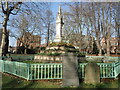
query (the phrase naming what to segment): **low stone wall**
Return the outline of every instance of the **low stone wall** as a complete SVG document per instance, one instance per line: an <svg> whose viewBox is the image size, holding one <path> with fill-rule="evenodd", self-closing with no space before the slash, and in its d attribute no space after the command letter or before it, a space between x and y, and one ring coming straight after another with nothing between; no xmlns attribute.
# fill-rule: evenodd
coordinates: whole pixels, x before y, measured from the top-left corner
<svg viewBox="0 0 120 90"><path fill-rule="evenodd" d="M50 47L46 47L46 50L65 50L65 47L63 46L54 46Z"/></svg>
<svg viewBox="0 0 120 90"><path fill-rule="evenodd" d="M45 56L41 55L37 55L34 57L34 61L37 62L47 62L45 61L49 62L53 62L51 61L56 62L58 62L56 61L60 62L64 59L63 58L62 56Z"/></svg>

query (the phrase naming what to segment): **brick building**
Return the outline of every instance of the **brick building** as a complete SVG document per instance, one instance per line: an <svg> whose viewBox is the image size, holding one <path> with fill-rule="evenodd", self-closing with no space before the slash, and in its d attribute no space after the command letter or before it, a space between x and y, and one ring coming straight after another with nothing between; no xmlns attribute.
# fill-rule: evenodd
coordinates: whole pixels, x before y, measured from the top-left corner
<svg viewBox="0 0 120 90"><path fill-rule="evenodd" d="M120 49L118 45L118 38L114 37L113 36L110 40L110 47L111 53L117 53L115 52L120 53ZM103 49L107 48L106 47L106 43L104 37L101 42L102 44Z"/></svg>
<svg viewBox="0 0 120 90"><path fill-rule="evenodd" d="M25 35L24 35L17 39L17 47L20 47L26 45L30 45L28 47L29 49L32 48L40 47L41 43L40 44L41 40L41 37L37 35L34 35L28 32L26 32Z"/></svg>

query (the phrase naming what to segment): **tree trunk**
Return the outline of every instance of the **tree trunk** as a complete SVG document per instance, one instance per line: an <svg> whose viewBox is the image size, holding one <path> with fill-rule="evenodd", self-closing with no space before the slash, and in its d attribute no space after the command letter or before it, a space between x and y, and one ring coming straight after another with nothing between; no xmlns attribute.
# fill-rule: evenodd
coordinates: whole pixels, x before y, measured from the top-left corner
<svg viewBox="0 0 120 90"><path fill-rule="evenodd" d="M28 47L26 45L25 47L24 54L27 54L27 51Z"/></svg>
<svg viewBox="0 0 120 90"><path fill-rule="evenodd" d="M110 56L110 35L108 33L107 41L107 51L106 55L109 56ZM107 32L109 33L111 32Z"/></svg>
<svg viewBox="0 0 120 90"><path fill-rule="evenodd" d="M9 17L10 16L5 14L4 17L4 19L2 31L2 40L0 50L0 56L6 56L6 48L5 48L7 44L8 39L7 41L6 37L7 39L7 22Z"/></svg>
<svg viewBox="0 0 120 90"><path fill-rule="evenodd" d="M79 45L79 50L82 51L82 31L80 27L80 36L78 36L80 40Z"/></svg>
<svg viewBox="0 0 120 90"><path fill-rule="evenodd" d="M48 25L47 36L47 42L46 46L50 45L49 44L49 38L50 34L49 36L50 32L50 25Z"/></svg>
<svg viewBox="0 0 120 90"><path fill-rule="evenodd" d="M98 56L102 56L102 48L100 44L100 40L97 40L97 44L99 51L99 52Z"/></svg>
<svg viewBox="0 0 120 90"><path fill-rule="evenodd" d="M27 54L27 48L25 48L24 53L25 54Z"/></svg>
<svg viewBox="0 0 120 90"><path fill-rule="evenodd" d="M110 43L108 39L107 42L107 56L110 56Z"/></svg>
<svg viewBox="0 0 120 90"><path fill-rule="evenodd" d="M102 56L102 49L99 49L99 52L98 56Z"/></svg>

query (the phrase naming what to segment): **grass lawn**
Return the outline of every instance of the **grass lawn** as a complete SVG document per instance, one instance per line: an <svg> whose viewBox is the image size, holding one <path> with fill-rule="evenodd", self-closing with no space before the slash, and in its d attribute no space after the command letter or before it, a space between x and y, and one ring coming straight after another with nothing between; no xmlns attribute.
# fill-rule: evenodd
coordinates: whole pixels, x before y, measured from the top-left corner
<svg viewBox="0 0 120 90"><path fill-rule="evenodd" d="M12 76L8 74L2 74L2 88L60 88L60 86L58 82L48 81L29 81L25 80Z"/></svg>
<svg viewBox="0 0 120 90"><path fill-rule="evenodd" d="M8 74L2 74L2 88L61 88L61 82L59 81L60 82L54 81L47 81L49 80L45 81L46 80L42 81L44 80L40 81L29 81L25 80L12 76ZM119 83L117 79L116 81L110 82L102 83L95 85L90 84L80 83L80 86L76 88L118 88L120 85L120 80ZM70 87L63 87L66 88L72 88Z"/></svg>
<svg viewBox="0 0 120 90"><path fill-rule="evenodd" d="M112 81L114 82L109 82L97 84L98 85L89 84L81 83L79 87L80 88L118 88L120 84L118 86L118 81Z"/></svg>

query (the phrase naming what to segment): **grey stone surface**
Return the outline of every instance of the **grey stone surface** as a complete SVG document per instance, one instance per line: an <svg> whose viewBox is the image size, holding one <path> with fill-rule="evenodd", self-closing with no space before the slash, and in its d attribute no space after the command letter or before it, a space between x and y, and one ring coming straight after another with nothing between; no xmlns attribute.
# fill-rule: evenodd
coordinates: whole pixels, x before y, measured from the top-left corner
<svg viewBox="0 0 120 90"><path fill-rule="evenodd" d="M78 63L77 56L74 55L74 53L69 53L63 56L63 86L79 86L79 82L78 71Z"/></svg>
<svg viewBox="0 0 120 90"><path fill-rule="evenodd" d="M62 62L63 58L62 56L49 56L45 55L47 56L43 55L45 56L41 55L37 55L34 57L34 61L37 62L46 62L47 61L51 62L52 61L56 62L57 61Z"/></svg>
<svg viewBox="0 0 120 90"><path fill-rule="evenodd" d="M95 63L88 63L85 68L85 75L84 82L88 84L95 84L100 83L100 70L99 66Z"/></svg>

